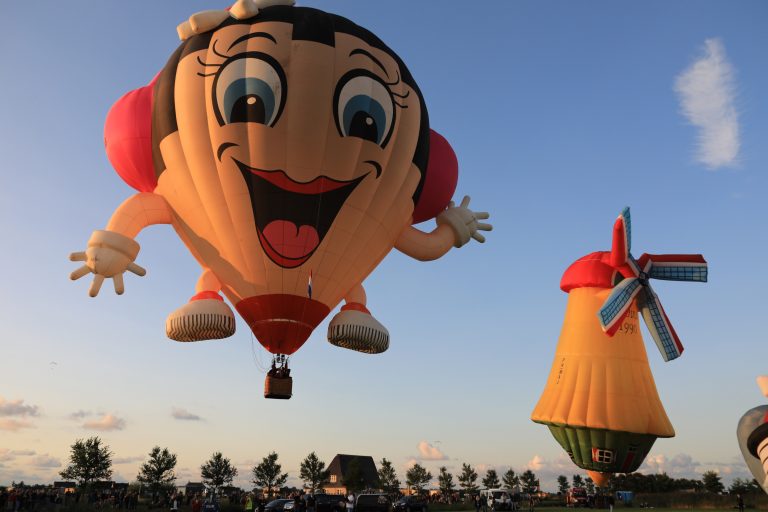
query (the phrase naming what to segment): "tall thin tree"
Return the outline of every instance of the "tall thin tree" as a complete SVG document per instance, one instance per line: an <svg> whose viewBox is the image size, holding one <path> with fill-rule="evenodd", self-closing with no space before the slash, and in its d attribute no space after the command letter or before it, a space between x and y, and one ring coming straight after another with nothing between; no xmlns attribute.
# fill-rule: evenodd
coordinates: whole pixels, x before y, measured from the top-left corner
<svg viewBox="0 0 768 512"><path fill-rule="evenodd" d="M500 482L497 473L495 469L488 469L486 472L486 476L481 480L485 488L490 489L498 488L500 486Z"/></svg>
<svg viewBox="0 0 768 512"><path fill-rule="evenodd" d="M528 469L522 474L520 478L523 492L530 494L537 492L538 488L538 480L535 474L532 470Z"/></svg>
<svg viewBox="0 0 768 512"><path fill-rule="evenodd" d="M201 477L205 485L213 489L213 493L218 493L219 488L227 484L231 484L234 478L238 473L237 469L232 465L230 459L223 456L221 452L215 452L210 459L201 466Z"/></svg>
<svg viewBox="0 0 768 512"><path fill-rule="evenodd" d="M401 483L398 478L392 462L384 458L380 461L380 466L378 470L378 475L381 487L384 492L391 495L395 495L399 493Z"/></svg>
<svg viewBox="0 0 768 512"><path fill-rule="evenodd" d="M300 477L304 482L310 493L314 494L316 490L320 489L329 482L330 472L325 466L325 462L320 460L313 451L300 463Z"/></svg>
<svg viewBox="0 0 768 512"><path fill-rule="evenodd" d="M258 487L264 490L270 497L275 492L279 492L280 488L284 485L288 477L288 473L281 473L282 469L281 465L277 463L278 455L276 452L271 452L268 456L263 458L261 462L252 469L253 479L253 483Z"/></svg>
<svg viewBox="0 0 768 512"><path fill-rule="evenodd" d="M406 485L414 490L417 495L421 495L425 486L432 480L432 474L426 470L427 469L417 463L406 472Z"/></svg>
<svg viewBox="0 0 768 512"><path fill-rule="evenodd" d="M141 465L137 478L138 481L148 486L152 493L153 503L155 503L160 489L171 486L176 479L175 471L174 470L177 463L177 455L172 453L166 448L161 449L159 446L154 446L149 454L149 459Z"/></svg>
<svg viewBox="0 0 768 512"><path fill-rule="evenodd" d="M466 463L462 463L462 472L458 478L460 487L464 490L467 494L476 492L478 489L476 483L478 476L476 472L472 466Z"/></svg>
<svg viewBox="0 0 768 512"><path fill-rule="evenodd" d="M504 484L505 488L510 489L514 489L520 485L520 479L513 469L510 468L504 475L502 479Z"/></svg>
<svg viewBox="0 0 768 512"><path fill-rule="evenodd" d="M447 467L443 466L439 468L438 483L440 492L444 498L449 499L454 490L453 475L447 471Z"/></svg>

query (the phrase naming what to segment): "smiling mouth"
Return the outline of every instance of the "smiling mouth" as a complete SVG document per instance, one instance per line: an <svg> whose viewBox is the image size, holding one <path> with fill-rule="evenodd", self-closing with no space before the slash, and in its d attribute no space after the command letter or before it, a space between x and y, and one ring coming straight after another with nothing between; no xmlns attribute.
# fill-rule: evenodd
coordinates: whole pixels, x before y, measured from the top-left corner
<svg viewBox="0 0 768 512"><path fill-rule="evenodd" d="M282 170L265 170L252 167L233 159L242 173L249 191L256 226L260 242L265 252L274 263L285 268L295 268L306 262L321 243L346 200L352 192L367 174L350 181L340 181L324 176L319 176L308 182L303 183L293 180Z"/></svg>

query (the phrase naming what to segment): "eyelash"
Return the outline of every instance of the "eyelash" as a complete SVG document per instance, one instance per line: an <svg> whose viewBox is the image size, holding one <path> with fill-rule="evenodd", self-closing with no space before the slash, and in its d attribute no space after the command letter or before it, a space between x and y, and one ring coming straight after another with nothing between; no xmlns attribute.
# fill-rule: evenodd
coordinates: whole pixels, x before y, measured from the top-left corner
<svg viewBox="0 0 768 512"><path fill-rule="evenodd" d="M382 81L392 96L394 105L402 109L407 109L409 105L399 103L396 99L405 100L410 96L410 91L406 91L404 95L396 93L393 88L401 83L401 79L399 71L396 71L397 77L395 81L391 82L386 82ZM201 56L197 56L197 62L204 68L211 67L220 68L224 63L213 63L209 64L202 60ZM216 48L216 43L219 41L213 41L212 50L215 55L224 59L229 59L230 56L220 53ZM197 75L203 77L215 76L217 72L209 73L204 73L198 72Z"/></svg>

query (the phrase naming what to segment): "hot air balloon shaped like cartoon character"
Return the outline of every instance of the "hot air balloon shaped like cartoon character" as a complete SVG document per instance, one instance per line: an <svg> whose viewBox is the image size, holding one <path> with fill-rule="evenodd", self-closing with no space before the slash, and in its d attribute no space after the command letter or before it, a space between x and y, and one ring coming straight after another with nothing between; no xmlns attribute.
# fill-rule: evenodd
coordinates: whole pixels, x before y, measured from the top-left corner
<svg viewBox="0 0 768 512"><path fill-rule="evenodd" d="M70 276L73 280L94 273L89 295L96 296L105 278L113 278L116 293L123 294L125 270L141 276L146 272L134 262L140 248L134 238L145 226L170 223L202 267L192 300L167 317L167 337L183 342L225 338L235 333L235 317L220 292L233 304L261 344L275 356L265 392L268 397L287 398L292 394L286 358L298 350L321 321L344 299L345 303L329 324L328 339L333 345L366 353L381 353L389 347L389 332L369 311L362 283L393 247L418 260L432 260L471 241L485 242L481 231L491 231L487 213L472 212L468 196L457 206L450 200L456 187L458 164L449 143L430 128L424 99L411 73L395 52L369 31L340 16L309 8L294 7L292 0L240 0L228 10L198 12L177 28L182 42L153 82L120 98L105 120L106 154L121 177L138 192L118 207L104 230L94 231L84 252L72 253L71 260L85 263ZM437 228L426 234L411 225L435 217Z"/></svg>
<svg viewBox="0 0 768 512"><path fill-rule="evenodd" d="M674 430L660 401L650 369L638 321L640 312L665 361L680 357L683 347L649 282L650 278L666 280L706 282L708 269L701 255L659 255L643 254L637 261L630 253L630 213L627 207L618 218L614 226L612 251L594 252L578 260L567 269L561 281L561 289L569 294L565 317L552 368L543 393L531 416L534 422L545 424L576 465L586 470L597 486L605 486L611 472L633 472L640 466L657 438L674 436Z"/></svg>
<svg viewBox="0 0 768 512"><path fill-rule="evenodd" d="M745 461L751 473L764 491L768 493L768 405L762 405L751 409L744 414L739 421L737 428L737 439ZM757 382L764 396L768 397L768 376L761 376L757 378Z"/></svg>

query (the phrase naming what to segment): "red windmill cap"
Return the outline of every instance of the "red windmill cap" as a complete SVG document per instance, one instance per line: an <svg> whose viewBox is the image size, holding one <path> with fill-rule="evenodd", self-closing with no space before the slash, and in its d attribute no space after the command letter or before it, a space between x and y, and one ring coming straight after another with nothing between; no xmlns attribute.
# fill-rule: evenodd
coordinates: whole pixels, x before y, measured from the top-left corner
<svg viewBox="0 0 768 512"><path fill-rule="evenodd" d="M611 253L606 251L599 251L587 255L579 259L569 266L561 278L560 288L567 293L576 288L587 287L612 288L615 283L617 271L611 264Z"/></svg>

